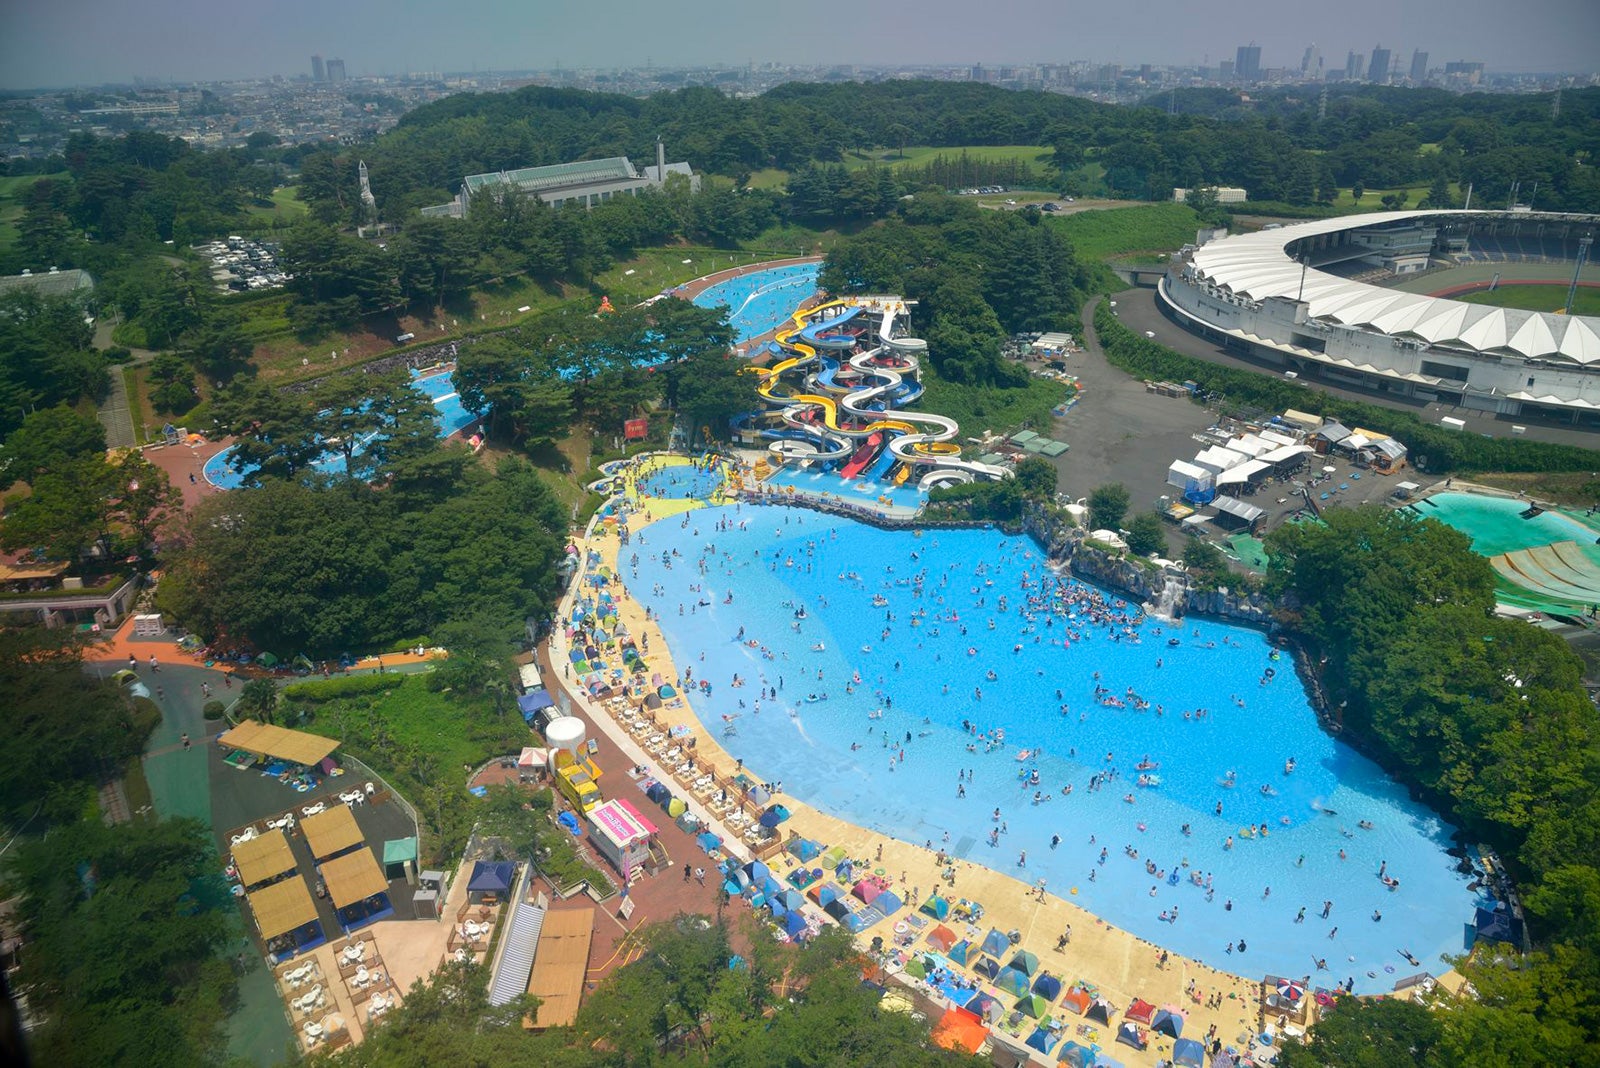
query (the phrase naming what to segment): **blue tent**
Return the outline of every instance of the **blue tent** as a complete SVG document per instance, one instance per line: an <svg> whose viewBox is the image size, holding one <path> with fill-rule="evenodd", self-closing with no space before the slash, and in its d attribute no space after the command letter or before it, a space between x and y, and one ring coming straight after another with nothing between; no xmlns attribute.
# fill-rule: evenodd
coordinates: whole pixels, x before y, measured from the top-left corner
<svg viewBox="0 0 1600 1068"><path fill-rule="evenodd" d="M1151 1023L1152 1030L1168 1036L1175 1039L1180 1037L1184 1023L1184 1016L1162 1009L1155 1014Z"/></svg>
<svg viewBox="0 0 1600 1068"><path fill-rule="evenodd" d="M886 917L891 916L905 906L899 897L891 891L884 890L872 902L873 906Z"/></svg>
<svg viewBox="0 0 1600 1068"><path fill-rule="evenodd" d="M995 997L980 991L969 1000L964 1007L969 1012L990 1023L996 1022L1005 1017L1005 1008Z"/></svg>
<svg viewBox="0 0 1600 1068"><path fill-rule="evenodd" d="M1204 1061L1204 1046L1196 1040L1179 1038L1174 1044L1173 1057L1175 1063L1186 1068L1202 1068Z"/></svg>
<svg viewBox="0 0 1600 1068"><path fill-rule="evenodd" d="M1048 1028L1038 1026L1025 1042L1029 1047L1045 1054L1049 1053L1058 1040Z"/></svg>
<svg viewBox="0 0 1600 1068"><path fill-rule="evenodd" d="M854 864L852 860L846 858L839 863L835 868L835 876L842 881L848 883L854 881Z"/></svg>
<svg viewBox="0 0 1600 1068"><path fill-rule="evenodd" d="M532 723L533 719L538 712L553 707L555 702L546 689L538 688L518 698L518 706L526 723Z"/></svg>
<svg viewBox="0 0 1600 1068"><path fill-rule="evenodd" d="M765 902L766 906L770 910L772 915L775 919L783 917L789 911L778 897L772 897Z"/></svg>
<svg viewBox="0 0 1600 1068"><path fill-rule="evenodd" d="M841 896L841 892L840 888L834 885L824 885L818 889L818 893L817 900L819 905L825 907L837 899Z"/></svg>
<svg viewBox="0 0 1600 1068"><path fill-rule="evenodd" d="M762 861L755 860L745 864L742 869L750 878L753 883L770 877L770 870Z"/></svg>
<svg viewBox="0 0 1600 1068"><path fill-rule="evenodd" d="M1060 995L1062 987L1061 981L1050 973L1046 972L1038 976L1033 985L1033 992L1044 997L1048 1000L1053 1001Z"/></svg>
<svg viewBox="0 0 1600 1068"><path fill-rule="evenodd" d="M779 806L774 806L762 812L758 821L760 826L767 829L774 829L788 818L787 810Z"/></svg>
<svg viewBox="0 0 1600 1068"><path fill-rule="evenodd" d="M806 930L806 919L799 911L789 911L784 918L784 927L787 934L792 937Z"/></svg>
<svg viewBox="0 0 1600 1068"><path fill-rule="evenodd" d="M1147 1048L1149 1042L1143 1036L1136 1024L1130 1021L1125 1021L1119 1027L1116 1041L1130 1046L1141 1051Z"/></svg>
<svg viewBox="0 0 1600 1068"><path fill-rule="evenodd" d="M671 793L668 787L661 783L657 782L652 784L646 791L646 796L652 803L661 804L671 799Z"/></svg>
<svg viewBox="0 0 1600 1068"><path fill-rule="evenodd" d="M708 853L720 847L722 843L722 839L713 832L706 831L698 835L697 840L698 845Z"/></svg>
<svg viewBox="0 0 1600 1068"><path fill-rule="evenodd" d="M965 965L972 954L976 952L971 942L964 939L955 944L948 950L947 955L950 959L959 964Z"/></svg>
<svg viewBox="0 0 1600 1068"><path fill-rule="evenodd" d="M477 861L468 882L468 892L508 893L515 878L515 863L508 861L497 862Z"/></svg>
<svg viewBox="0 0 1600 1068"><path fill-rule="evenodd" d="M941 921L948 917L950 906L947 900L937 894L932 896L920 906L919 912L929 915Z"/></svg>
<svg viewBox="0 0 1600 1068"><path fill-rule="evenodd" d="M820 846L812 840L804 838L797 838L790 842L787 847L788 851L799 860L803 862L810 861L819 855L821 851Z"/></svg>
<svg viewBox="0 0 1600 1068"><path fill-rule="evenodd" d="M803 895L794 889L784 889L776 898L781 901L788 910L793 911L802 908L804 901Z"/></svg>
<svg viewBox="0 0 1600 1068"><path fill-rule="evenodd" d="M1067 1041L1061 1048L1058 1063L1066 1068L1092 1068L1095 1062L1095 1055L1092 1049L1078 1044L1072 1041Z"/></svg>
<svg viewBox="0 0 1600 1068"><path fill-rule="evenodd" d="M984 940L981 947L983 952L995 957L1002 957L1008 952L1011 943L1007 937L995 928L991 928Z"/></svg>
<svg viewBox="0 0 1600 1068"><path fill-rule="evenodd" d="M1000 973L1000 965L990 957L981 957L973 967L974 971L988 979L992 980Z"/></svg>

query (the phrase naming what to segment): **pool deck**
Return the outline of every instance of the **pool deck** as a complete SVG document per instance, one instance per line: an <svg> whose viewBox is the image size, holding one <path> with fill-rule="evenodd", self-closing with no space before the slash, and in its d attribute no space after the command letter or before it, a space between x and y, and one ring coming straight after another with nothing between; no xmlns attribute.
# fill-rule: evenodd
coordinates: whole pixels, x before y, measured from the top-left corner
<svg viewBox="0 0 1600 1068"><path fill-rule="evenodd" d="M1158 962L1162 947L1108 924L1073 903L1055 886L1041 899L1034 885L979 865L955 859L955 884L942 884L934 851L852 825L784 795L782 799L793 815L783 828L830 846L844 846L854 857L874 857L910 904L935 892L982 902L986 909L977 938L989 927L1022 932L1021 947L1034 951L1046 969L1069 985L1078 978L1094 984L1120 1011L1138 997L1157 1005L1181 1004L1186 1015L1185 1036L1200 1039L1213 1024L1225 1045L1256 1034L1261 1026L1260 980L1229 974L1172 953L1164 967ZM652 662L665 677L677 677L664 635L622 585L611 585L620 616L635 639L649 638ZM736 772L735 761L717 743L715 730L697 719L689 704L666 715L698 727L694 761L703 768L731 778ZM602 707L575 694L573 699L630 759L655 769L657 762ZM1172 1055L1172 1041L1152 1033L1150 1047L1141 1053L1115 1043L1115 1020L1111 1029L1100 1028L1099 1046L1130 1065L1151 1065ZM596 526L594 535L580 542L582 559L590 548L600 554L602 565L618 572L619 540L608 526ZM567 658L566 638L558 633L550 641L550 662L563 664ZM661 516L649 505L629 521L634 533ZM857 940L864 949L875 934L892 942L889 923L868 928ZM712 821L737 856L743 853L738 836ZM1062 952L1055 949L1058 937L1071 925L1071 942ZM1221 996L1221 1008L1204 1009L1203 1001L1215 993ZM1190 981L1197 985L1201 1004L1184 995ZM1069 1039L1078 1021L1066 1013ZM749 766L745 770L760 781L761 769ZM709 817L690 797L690 810ZM661 781L672 782L670 775L656 768ZM569 600L584 588L574 582ZM570 612L570 603L563 603L562 619Z"/></svg>

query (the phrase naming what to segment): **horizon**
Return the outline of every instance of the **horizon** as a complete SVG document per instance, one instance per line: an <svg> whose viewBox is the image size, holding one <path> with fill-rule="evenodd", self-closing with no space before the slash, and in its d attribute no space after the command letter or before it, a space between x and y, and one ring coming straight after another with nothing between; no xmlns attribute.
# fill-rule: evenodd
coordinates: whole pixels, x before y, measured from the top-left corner
<svg viewBox="0 0 1600 1068"><path fill-rule="evenodd" d="M1285 25L1280 5L1258 0L1236 0L1223 23L1193 26L1192 6L1160 0L1137 20L1095 7L1067 10L1047 0L1014 0L1000 13L951 0L924 0L911 22L900 0L824 1L805 24L724 0L703 0L694 13L626 0L602 23L573 10L542 11L505 0L465 0L448 6L425 0L357 0L334 9L302 0L266 5L196 0L157 0L135 7L104 0L67 0L47 8L13 4L0 12L0 89L23 93L141 82L202 83L309 77L313 55L343 59L352 78L447 72L456 74L751 66L909 68L994 67L1081 63L1168 68L1215 67L1249 44L1261 46L1261 70L1298 70L1309 45L1318 48L1325 72L1342 71L1347 53L1368 57L1375 46L1389 49L1402 71L1415 51L1428 53L1430 68L1451 61L1481 62L1495 74L1593 74L1600 68L1591 44L1600 38L1600 7L1582 0L1534 0L1523 21L1560 29L1543 39L1506 35L1484 0L1423 0L1399 10L1381 0L1353 0L1337 9L1302 12ZM856 26L861 32L842 36L831 27Z"/></svg>

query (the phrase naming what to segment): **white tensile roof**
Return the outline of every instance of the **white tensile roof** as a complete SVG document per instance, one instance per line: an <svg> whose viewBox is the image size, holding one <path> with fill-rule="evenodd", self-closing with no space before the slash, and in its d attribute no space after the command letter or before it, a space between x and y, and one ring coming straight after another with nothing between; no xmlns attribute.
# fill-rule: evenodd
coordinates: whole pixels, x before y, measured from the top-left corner
<svg viewBox="0 0 1600 1068"><path fill-rule="evenodd" d="M1203 245L1191 255L1198 277L1233 294L1258 301L1270 297L1300 298L1308 302L1310 317L1488 354L1507 354L1530 358L1563 358L1581 364L1600 363L1600 318L1497 308L1397 291L1341 278L1314 268L1305 270L1302 289L1302 266L1286 252L1286 246L1298 240L1359 228L1456 216L1481 217L1486 213L1461 211L1414 211L1377 213L1314 221L1220 239Z"/></svg>

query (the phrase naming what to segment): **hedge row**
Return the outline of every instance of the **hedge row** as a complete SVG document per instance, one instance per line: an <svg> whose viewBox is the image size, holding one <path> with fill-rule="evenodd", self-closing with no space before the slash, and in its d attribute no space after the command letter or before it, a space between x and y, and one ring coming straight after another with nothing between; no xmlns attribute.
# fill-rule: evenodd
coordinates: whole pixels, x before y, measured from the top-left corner
<svg viewBox="0 0 1600 1068"><path fill-rule="evenodd" d="M403 684L408 676L398 673L355 675L296 683L285 688L284 695L289 699L314 703L355 696L383 692Z"/></svg>
<svg viewBox="0 0 1600 1068"><path fill-rule="evenodd" d="M1383 431L1406 445L1418 469L1437 474L1461 472L1547 472L1600 470L1600 450L1508 437L1495 438L1429 424L1412 413L1338 396L1275 376L1247 369L1222 366L1183 355L1141 336L1123 324L1103 301L1095 308L1095 326L1105 355L1112 365L1144 380L1194 381L1203 392L1219 392L1233 402L1274 412L1292 408L1337 419L1345 425Z"/></svg>

